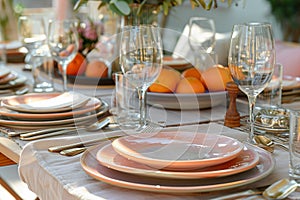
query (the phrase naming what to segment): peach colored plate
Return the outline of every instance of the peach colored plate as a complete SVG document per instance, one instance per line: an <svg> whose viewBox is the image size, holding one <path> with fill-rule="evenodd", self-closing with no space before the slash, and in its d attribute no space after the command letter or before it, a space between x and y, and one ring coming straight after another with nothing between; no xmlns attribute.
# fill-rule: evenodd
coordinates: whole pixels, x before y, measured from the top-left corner
<svg viewBox="0 0 300 200"><path fill-rule="evenodd" d="M89 97L82 95L78 93L66 92L68 93L31 93L20 96L14 96L8 97L2 100L1 105L9 109L21 112L36 113L49 113L69 111L83 106L89 101Z"/></svg>
<svg viewBox="0 0 300 200"><path fill-rule="evenodd" d="M12 72L2 78L0 78L0 85L7 84L8 82L13 80L17 78L18 75L14 72Z"/></svg>
<svg viewBox="0 0 300 200"><path fill-rule="evenodd" d="M0 115L7 117L10 117L15 119L28 120L44 120L68 118L74 117L91 112L97 112L94 110L96 110L100 107L102 103L99 99L95 98L91 98L85 105L79 108L69 111L65 112L49 113L45 114L35 113L26 113L15 111L5 108L4 107L0 108Z"/></svg>
<svg viewBox="0 0 300 200"><path fill-rule="evenodd" d="M4 78L6 76L10 74L11 70L5 67L0 67L0 78Z"/></svg>
<svg viewBox="0 0 300 200"><path fill-rule="evenodd" d="M184 171L202 168L220 164L233 159L239 155L243 149L243 144L236 139L221 135L200 133L196 132L162 132L155 133L145 133L118 138L111 143L115 151L122 156L139 163L145 164L156 169L164 169L178 171Z"/></svg>
<svg viewBox="0 0 300 200"><path fill-rule="evenodd" d="M147 92L147 103L154 106L159 107L163 106L162 107L166 109L192 110L199 109L204 109L214 107L226 102L226 99L227 91L222 91L218 92L210 92L195 94L183 94L165 93Z"/></svg>
<svg viewBox="0 0 300 200"><path fill-rule="evenodd" d="M118 154L113 148L111 144L109 144L104 147L98 151L96 159L103 165L109 168L119 171L123 172L142 176L159 177L165 178L186 179L190 179L209 178L226 176L243 172L251 169L257 165L259 161L259 156L257 152L250 146L245 146L241 154L232 160L226 162L219 165L209 167L196 170L182 172L159 170L152 168L146 165L141 164L128 159Z"/></svg>
<svg viewBox="0 0 300 200"><path fill-rule="evenodd" d="M132 174L117 171L106 167L102 165L97 161L96 156L97 152L107 144L106 142L85 151L81 157L81 166L87 174L96 179L115 186L137 190L156 192L173 193L181 194L186 193L207 192L228 189L249 184L262 179L267 176L273 171L275 164L274 159L270 153L258 147L251 146L251 148L259 154L260 160L258 164L252 169L237 175L216 178L202 179L172 179L172 181L168 178L143 177Z"/></svg>
<svg viewBox="0 0 300 200"><path fill-rule="evenodd" d="M47 126L58 125L62 125L66 124L77 123L85 121L90 120L90 121L97 120L97 116L99 116L107 112L109 107L107 103L104 101L102 101L102 104L99 109L92 113L88 113L84 115L76 116L72 118L64 119L46 120L42 121L30 120L19 120L7 119L3 117L0 118L0 125L2 125L10 127L15 127L17 126L21 128L24 127L30 127L34 128L34 126L44 126L49 125Z"/></svg>

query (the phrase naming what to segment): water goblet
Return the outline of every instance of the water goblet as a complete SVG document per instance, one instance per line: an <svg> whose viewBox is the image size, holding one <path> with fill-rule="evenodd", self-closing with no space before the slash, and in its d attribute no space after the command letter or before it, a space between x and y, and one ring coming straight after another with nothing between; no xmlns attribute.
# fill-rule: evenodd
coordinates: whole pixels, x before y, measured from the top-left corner
<svg viewBox="0 0 300 200"><path fill-rule="evenodd" d="M159 28L156 27L143 25L144 26L125 26L121 34L120 59L121 69L124 75L137 90L139 101L140 117L139 124L139 128L144 128L147 124L146 115L147 117L145 97L146 93L149 86L155 81L159 74L162 68L162 62L163 58L161 38Z"/></svg>
<svg viewBox="0 0 300 200"><path fill-rule="evenodd" d="M52 92L54 89L52 83L43 82L39 82L37 74L38 70L37 68L42 65L45 57L47 57L48 51L47 51L45 26L44 25L44 21L42 17L31 15L33 16L23 16L19 17L18 23L18 27L19 39L28 51L29 55L29 61L31 64L32 68L33 82L34 80L33 87L33 92Z"/></svg>
<svg viewBox="0 0 300 200"><path fill-rule="evenodd" d="M271 25L268 23L249 23L234 25L232 32L229 52L228 63L229 68L234 81L238 85L239 89L247 95L249 103L250 132L249 137L249 142L253 142L254 130L254 115L253 111L257 97L268 85L272 78L275 61L275 53L274 40Z"/></svg>
<svg viewBox="0 0 300 200"><path fill-rule="evenodd" d="M74 59L77 53L79 45L78 33L76 29L76 26L75 21L71 20L50 20L49 22L48 37L48 45L52 56L54 60L55 60L60 64L62 68L63 86L63 91L67 91L67 76L66 72L68 64Z"/></svg>
<svg viewBox="0 0 300 200"><path fill-rule="evenodd" d="M208 62L209 58L209 57L213 57L212 59L214 63L217 63L217 59L216 55L214 51L216 41L215 38L216 31L215 29L215 25L213 19L211 19L200 17L192 17L189 21L189 28L188 41L190 46L194 53L195 59L195 65L198 66L208 66L202 63Z"/></svg>

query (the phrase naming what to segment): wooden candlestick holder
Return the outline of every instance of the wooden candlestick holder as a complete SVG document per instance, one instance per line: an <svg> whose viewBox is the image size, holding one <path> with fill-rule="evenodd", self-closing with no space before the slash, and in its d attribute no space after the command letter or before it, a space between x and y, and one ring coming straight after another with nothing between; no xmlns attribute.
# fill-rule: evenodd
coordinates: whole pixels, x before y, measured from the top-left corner
<svg viewBox="0 0 300 200"><path fill-rule="evenodd" d="M239 90L238 86L233 82L229 82L226 84L226 88L228 92L229 98L230 100L228 109L225 116L224 125L228 127L238 127L241 125L240 122L240 115L238 111L237 112L236 99L238 95L239 91Z"/></svg>

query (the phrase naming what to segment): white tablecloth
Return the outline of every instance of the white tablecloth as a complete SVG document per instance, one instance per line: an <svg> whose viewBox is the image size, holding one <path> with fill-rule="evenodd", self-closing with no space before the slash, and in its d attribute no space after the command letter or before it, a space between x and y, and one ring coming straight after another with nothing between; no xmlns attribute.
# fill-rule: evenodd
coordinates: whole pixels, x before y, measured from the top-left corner
<svg viewBox="0 0 300 200"><path fill-rule="evenodd" d="M94 134L82 136L73 136L56 139L50 139L28 143L24 148L21 155L19 166L19 173L22 180L27 183L30 189L38 195L40 199L44 200L75 199L89 200L104 199L201 199L216 196L227 193L237 190L224 191L220 191L208 193L187 195L178 195L155 193L139 191L117 187L94 179L85 173L80 164L80 155L72 157L65 157L55 153L49 153L47 150L48 147L55 145L70 143L81 140L101 137L105 137L102 132L98 134ZM274 171L266 178L250 185L246 186L250 188L268 185L282 178L288 177L288 153L276 148L273 154L276 160L276 166ZM247 138L247 134L215 123L179 127L180 130L197 131L201 132L209 130L212 133L219 133L233 137L243 141ZM123 134L119 131L105 133L111 136L115 134ZM164 130L173 130L177 128L168 128Z"/></svg>

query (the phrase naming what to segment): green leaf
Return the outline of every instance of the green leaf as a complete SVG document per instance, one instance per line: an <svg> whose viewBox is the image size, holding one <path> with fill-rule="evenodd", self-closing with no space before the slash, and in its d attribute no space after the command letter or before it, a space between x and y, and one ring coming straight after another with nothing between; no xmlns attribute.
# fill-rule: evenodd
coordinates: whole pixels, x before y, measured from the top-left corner
<svg viewBox="0 0 300 200"><path fill-rule="evenodd" d="M213 0L210 0L210 1L207 6L206 9L206 10L210 10L212 6L213 2Z"/></svg>
<svg viewBox="0 0 300 200"><path fill-rule="evenodd" d="M112 12L117 14L118 15L122 15L120 16L125 15L119 11L115 5L116 4L109 4L108 7Z"/></svg>
<svg viewBox="0 0 300 200"><path fill-rule="evenodd" d="M79 11L78 10L82 5L87 3L89 1L87 0L78 0L74 6L73 10L75 11Z"/></svg>
<svg viewBox="0 0 300 200"><path fill-rule="evenodd" d="M124 15L126 15L130 14L130 10L131 11L129 6L127 2L125 1L120 0L122 1L115 0L113 4L116 8L118 10Z"/></svg>

